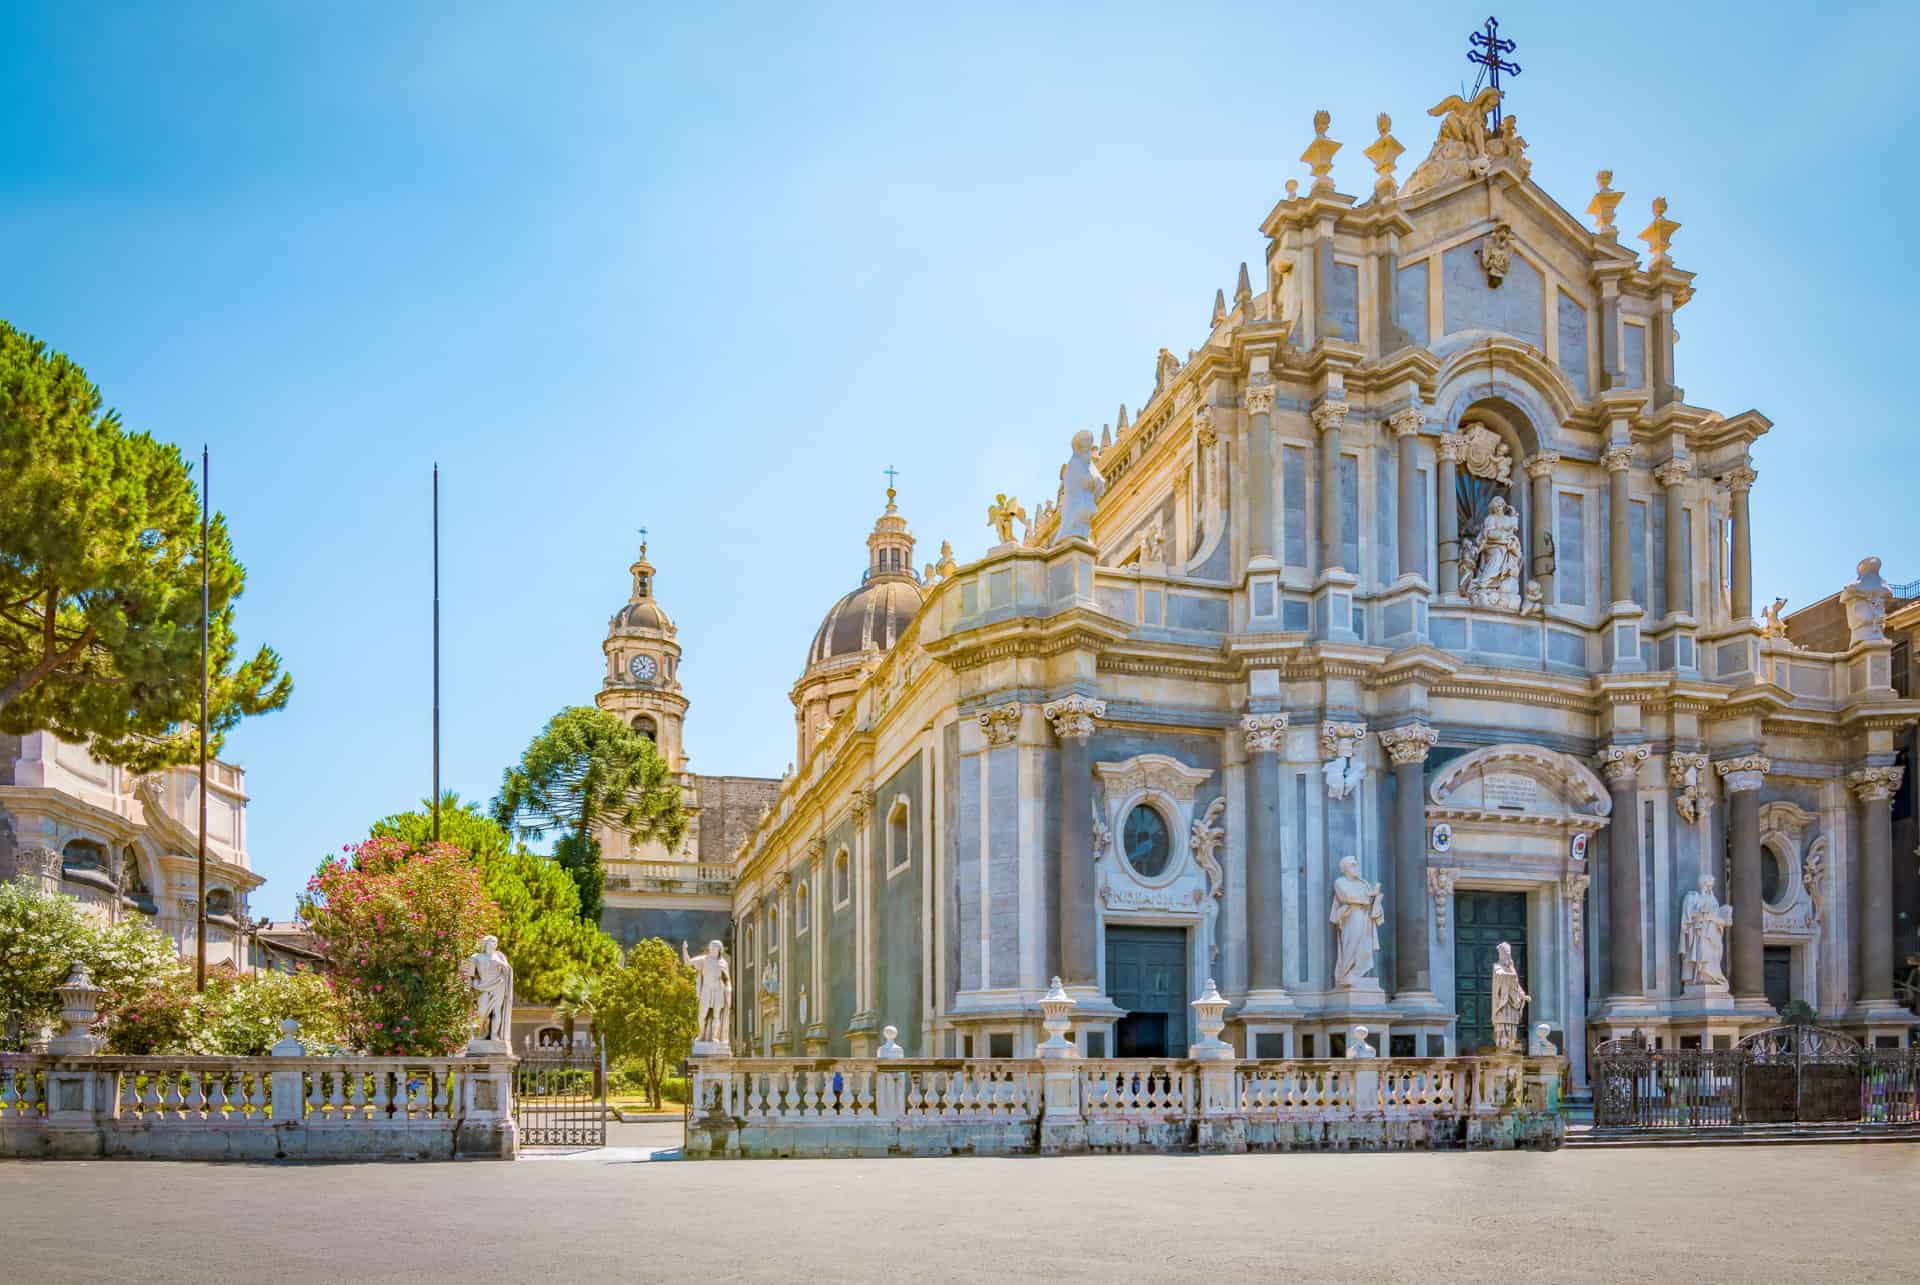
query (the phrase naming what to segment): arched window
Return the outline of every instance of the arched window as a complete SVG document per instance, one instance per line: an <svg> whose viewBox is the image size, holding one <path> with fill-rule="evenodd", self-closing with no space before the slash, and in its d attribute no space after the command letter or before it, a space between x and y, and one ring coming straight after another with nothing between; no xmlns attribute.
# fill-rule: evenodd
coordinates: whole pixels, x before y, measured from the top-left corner
<svg viewBox="0 0 1920 1285"><path fill-rule="evenodd" d="M886 831L886 854L888 876L904 871L911 863L911 810L906 797L896 797L888 813Z"/></svg>
<svg viewBox="0 0 1920 1285"><path fill-rule="evenodd" d="M650 741L657 742L657 722L651 717L645 714L635 715L632 721L632 726L635 731Z"/></svg>
<svg viewBox="0 0 1920 1285"><path fill-rule="evenodd" d="M797 884L795 896L796 913L795 936L807 936L809 930L810 921L809 908L809 889L804 881Z"/></svg>
<svg viewBox="0 0 1920 1285"><path fill-rule="evenodd" d="M849 853L843 846L834 857L832 872L832 892L833 904L836 909L844 907L850 903L851 886Z"/></svg>
<svg viewBox="0 0 1920 1285"><path fill-rule="evenodd" d="M102 874L107 870L108 862L104 846L91 840L75 839L66 844L63 850L63 873L70 875L82 873Z"/></svg>

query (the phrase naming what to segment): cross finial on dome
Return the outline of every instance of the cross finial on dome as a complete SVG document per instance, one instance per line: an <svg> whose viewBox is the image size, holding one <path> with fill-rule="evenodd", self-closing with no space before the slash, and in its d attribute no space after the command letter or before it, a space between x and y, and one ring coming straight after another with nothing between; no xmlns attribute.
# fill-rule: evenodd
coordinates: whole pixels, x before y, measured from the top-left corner
<svg viewBox="0 0 1920 1285"><path fill-rule="evenodd" d="M890 464L887 469L883 470L888 479L887 495L889 507L893 507L896 496L895 483L897 476L897 470Z"/></svg>
<svg viewBox="0 0 1920 1285"><path fill-rule="evenodd" d="M637 530L640 537L640 554L644 557L647 547L648 528L644 525Z"/></svg>

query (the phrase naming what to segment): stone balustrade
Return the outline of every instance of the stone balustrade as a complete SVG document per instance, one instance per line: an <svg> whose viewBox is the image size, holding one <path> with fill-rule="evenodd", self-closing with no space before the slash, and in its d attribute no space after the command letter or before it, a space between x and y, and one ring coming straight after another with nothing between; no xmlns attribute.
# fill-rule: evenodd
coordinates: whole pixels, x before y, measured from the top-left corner
<svg viewBox="0 0 1920 1285"><path fill-rule="evenodd" d="M688 1158L1064 1153L1083 1151L1204 1151L1558 1147L1565 1134L1557 1099L1564 1058L1497 1056L1482 1058L1387 1058L1342 1060L1128 1059L922 1059L696 1058L683 1154Z"/></svg>
<svg viewBox="0 0 1920 1285"><path fill-rule="evenodd" d="M252 1159L442 1159L477 1156L513 1159L518 1149L512 1114L512 1057L392 1058L58 1056L0 1053L0 1157Z"/></svg>

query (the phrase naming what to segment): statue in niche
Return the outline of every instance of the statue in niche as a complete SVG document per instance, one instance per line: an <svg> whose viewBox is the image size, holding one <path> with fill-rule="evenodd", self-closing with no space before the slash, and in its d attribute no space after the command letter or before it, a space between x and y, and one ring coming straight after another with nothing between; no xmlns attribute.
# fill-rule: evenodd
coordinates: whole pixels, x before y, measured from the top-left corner
<svg viewBox="0 0 1920 1285"><path fill-rule="evenodd" d="M1478 532L1462 540L1461 567L1461 590L1475 606L1518 612L1522 604L1521 583L1522 552L1518 516L1502 497L1494 496Z"/></svg>
<svg viewBox="0 0 1920 1285"><path fill-rule="evenodd" d="M1015 542L1013 525L1016 520L1026 524L1027 514L1016 498L1000 492L994 504L989 507L988 524L995 529L1000 543L1004 545Z"/></svg>
<svg viewBox="0 0 1920 1285"><path fill-rule="evenodd" d="M1497 949L1497 959L1492 971L1491 984L1492 1020L1496 1048L1503 1052L1517 1051L1519 1044L1518 1030L1525 1006L1531 998L1521 984L1509 943L1500 942Z"/></svg>
<svg viewBox="0 0 1920 1285"><path fill-rule="evenodd" d="M1514 239L1510 225L1501 222L1484 239L1478 253L1482 267L1491 288L1498 288L1511 267Z"/></svg>
<svg viewBox="0 0 1920 1285"><path fill-rule="evenodd" d="M1732 908L1719 903L1713 893L1715 882L1711 876L1702 876L1697 891L1687 894L1682 907L1681 937L1682 979L1686 983L1724 989L1729 985L1723 969L1725 935L1732 919Z"/></svg>
<svg viewBox="0 0 1920 1285"><path fill-rule="evenodd" d="M698 1019L696 1041L722 1045L728 1044L732 990L729 966L721 940L711 940L704 955L696 957L689 956L686 942L682 943L683 963L696 972L696 990Z"/></svg>
<svg viewBox="0 0 1920 1285"><path fill-rule="evenodd" d="M779 992L779 968L777 960L770 960L766 963L762 976L762 986L765 993L770 996L777 996Z"/></svg>
<svg viewBox="0 0 1920 1285"><path fill-rule="evenodd" d="M480 940L478 951L464 962L462 972L476 999L477 1032L469 1046L474 1052L495 1046L499 1051L510 1052L510 1022L513 988L513 969L506 956L498 948L498 938L490 933Z"/></svg>
<svg viewBox="0 0 1920 1285"><path fill-rule="evenodd" d="M1098 501L1106 489L1106 481L1092 460L1094 440L1090 432L1082 430L1072 438L1072 455L1063 470L1058 529L1054 537L1055 544L1071 539L1089 539L1092 519Z"/></svg>
<svg viewBox="0 0 1920 1285"><path fill-rule="evenodd" d="M1335 987L1361 987L1372 981L1379 940L1378 929L1384 918L1382 885L1364 880L1357 857L1347 856L1339 861L1340 877L1334 881L1330 921L1336 930L1337 948L1333 976Z"/></svg>

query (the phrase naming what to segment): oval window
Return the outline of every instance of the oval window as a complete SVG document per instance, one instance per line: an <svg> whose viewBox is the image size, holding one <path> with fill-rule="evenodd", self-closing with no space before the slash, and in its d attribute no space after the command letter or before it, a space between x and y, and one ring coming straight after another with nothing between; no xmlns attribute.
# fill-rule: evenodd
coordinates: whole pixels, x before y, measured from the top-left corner
<svg viewBox="0 0 1920 1285"><path fill-rule="evenodd" d="M1785 875L1782 861L1778 853L1770 847L1763 847L1761 875L1763 902L1772 905L1779 905L1785 882Z"/></svg>
<svg viewBox="0 0 1920 1285"><path fill-rule="evenodd" d="M1165 872L1171 855L1171 844L1166 822L1157 809L1147 804L1138 804L1129 813L1123 828L1123 846L1128 863L1136 873L1145 878L1154 878Z"/></svg>

